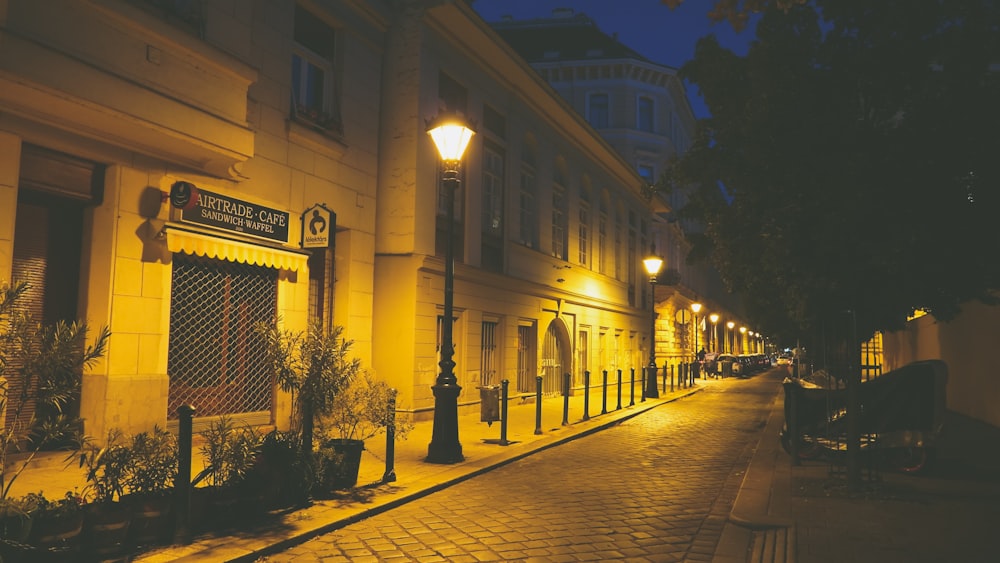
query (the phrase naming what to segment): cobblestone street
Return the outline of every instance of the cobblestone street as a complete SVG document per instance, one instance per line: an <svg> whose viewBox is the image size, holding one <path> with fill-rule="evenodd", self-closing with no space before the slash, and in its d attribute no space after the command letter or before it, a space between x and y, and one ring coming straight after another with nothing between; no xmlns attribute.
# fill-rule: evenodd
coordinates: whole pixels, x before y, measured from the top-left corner
<svg viewBox="0 0 1000 563"><path fill-rule="evenodd" d="M270 562L349 561L588 561L607 560L652 561L710 561L756 442L760 436L777 389L776 378L764 375L748 380L733 381L659 407L606 430L536 454L399 507L313 539L283 552L260 559Z"/></svg>

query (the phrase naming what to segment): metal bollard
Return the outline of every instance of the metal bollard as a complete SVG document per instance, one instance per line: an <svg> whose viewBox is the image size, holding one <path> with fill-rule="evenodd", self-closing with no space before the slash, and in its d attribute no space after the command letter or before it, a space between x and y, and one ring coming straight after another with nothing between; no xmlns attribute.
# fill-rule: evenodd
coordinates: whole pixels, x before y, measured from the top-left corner
<svg viewBox="0 0 1000 563"><path fill-rule="evenodd" d="M675 370L673 365L670 365L670 391L672 392L674 391L675 379Z"/></svg>
<svg viewBox="0 0 1000 563"><path fill-rule="evenodd" d="M582 419L586 421L590 419L589 412L589 406L590 384L590 371L585 369L584 374L584 413Z"/></svg>
<svg viewBox="0 0 1000 563"><path fill-rule="evenodd" d="M602 407L601 414L607 414L607 394L608 374L607 370L603 370L602 373L603 374L602 381Z"/></svg>
<svg viewBox="0 0 1000 563"><path fill-rule="evenodd" d="M175 499L176 504L174 542L181 544L189 544L192 538L191 519L191 497L192 493L191 476L193 430L192 420L196 410L193 406L185 404L177 408L179 418L178 439L178 469L174 479Z"/></svg>
<svg viewBox="0 0 1000 563"><path fill-rule="evenodd" d="M668 366L667 362L665 362L663 368L663 382L662 387L663 393L666 393L667 389L667 380Z"/></svg>
<svg viewBox="0 0 1000 563"><path fill-rule="evenodd" d="M644 367L641 371L641 402L646 402L646 370Z"/></svg>
<svg viewBox="0 0 1000 563"><path fill-rule="evenodd" d="M622 370L618 368L617 373L617 405L616 410L622 410Z"/></svg>
<svg viewBox="0 0 1000 563"><path fill-rule="evenodd" d="M562 425L564 426L568 425L569 400L570 392L570 384L571 374L567 372L563 376L563 414Z"/></svg>
<svg viewBox="0 0 1000 563"><path fill-rule="evenodd" d="M391 418L386 428L386 444L385 471L382 477L382 483L386 483L395 482L397 478L394 468L394 457L396 426L396 398L398 391L392 388L388 402L387 412Z"/></svg>
<svg viewBox="0 0 1000 563"><path fill-rule="evenodd" d="M542 376L536 376L536 426L534 432L536 436L542 434L541 422L542 412Z"/></svg>
<svg viewBox="0 0 1000 563"><path fill-rule="evenodd" d="M635 369L634 367L630 369L630 397L629 406L634 406L635 402L634 383L635 385Z"/></svg>
<svg viewBox="0 0 1000 563"><path fill-rule="evenodd" d="M508 398L509 380L504 378L501 383L501 435L499 445L504 446L510 445L507 439L508 409Z"/></svg>

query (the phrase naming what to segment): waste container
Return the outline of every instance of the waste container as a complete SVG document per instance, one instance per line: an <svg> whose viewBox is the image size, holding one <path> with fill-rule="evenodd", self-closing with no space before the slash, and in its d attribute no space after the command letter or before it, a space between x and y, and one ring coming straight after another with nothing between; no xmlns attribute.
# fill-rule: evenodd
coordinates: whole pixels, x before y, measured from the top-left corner
<svg viewBox="0 0 1000 563"><path fill-rule="evenodd" d="M494 385L492 386L482 386L477 388L480 390L481 410L481 421L486 422L490 425L495 422L500 420L500 405L501 385Z"/></svg>
<svg viewBox="0 0 1000 563"><path fill-rule="evenodd" d="M692 379L700 378L700 370L701 364L698 360L691 363L691 375Z"/></svg>

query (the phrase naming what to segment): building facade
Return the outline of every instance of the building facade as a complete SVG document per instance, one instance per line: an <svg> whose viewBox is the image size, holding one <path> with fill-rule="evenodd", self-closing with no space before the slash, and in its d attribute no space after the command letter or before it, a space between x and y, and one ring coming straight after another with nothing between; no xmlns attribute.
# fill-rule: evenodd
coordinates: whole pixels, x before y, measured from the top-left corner
<svg viewBox="0 0 1000 563"><path fill-rule="evenodd" d="M457 216L454 336L461 409L477 407L477 387L507 379L516 393L533 393L540 374L545 392L558 393L564 372L580 388L584 372L640 368L649 354L649 288L640 260L654 239L654 213L640 173L463 2L277 0L181 2L134 0L73 0L57 3L11 0L0 10L0 281L29 281L29 306L42 320L77 319L112 330L108 354L85 374L80 407L87 435L101 436L114 427L131 433L174 423L182 403L196 407L196 425L224 415L246 422L288 428L292 419L291 398L280 391L262 365L263 344L254 327L274 321L295 332L314 320L343 326L362 365L399 389L398 408L417 417L430 416L439 359L445 237L440 161L426 132L426 122L442 112L463 113L478 130L463 163Z"/></svg>

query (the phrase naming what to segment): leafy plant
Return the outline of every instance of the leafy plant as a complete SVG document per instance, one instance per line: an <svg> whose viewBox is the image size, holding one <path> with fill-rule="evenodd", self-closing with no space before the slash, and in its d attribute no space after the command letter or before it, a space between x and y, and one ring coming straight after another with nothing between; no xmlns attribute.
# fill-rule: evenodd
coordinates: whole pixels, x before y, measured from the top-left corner
<svg viewBox="0 0 1000 563"><path fill-rule="evenodd" d="M375 379L369 372L365 372L363 377L357 378L334 398L331 411L320 419L320 427L325 437L358 440L366 440L384 433L390 428L394 429L396 438L404 439L413 426L412 421L398 421L393 404L395 392L385 381Z"/></svg>
<svg viewBox="0 0 1000 563"><path fill-rule="evenodd" d="M336 396L350 384L361 370L359 359L348 357L353 341L343 338L343 327L337 325L327 331L319 321L311 323L306 333L284 331L278 328L278 323L258 325L258 330L266 339L267 361L275 378L282 390L293 394L295 407L301 427L302 450L305 455L310 455L313 450L313 435L317 418L330 414Z"/></svg>
<svg viewBox="0 0 1000 563"><path fill-rule="evenodd" d="M248 425L237 427L229 416L221 416L205 430L201 434L205 441L201 449L206 465L204 470L197 475L193 481L194 485L206 479L209 485L223 487L236 486L244 482L254 467L262 442L262 437L256 429Z"/></svg>
<svg viewBox="0 0 1000 563"><path fill-rule="evenodd" d="M132 437L129 452L131 464L126 473L126 481L129 493L142 496L161 495L172 488L178 469L178 452L176 440L173 434L157 425L152 431L139 433Z"/></svg>
<svg viewBox="0 0 1000 563"><path fill-rule="evenodd" d="M79 447L82 422L76 409L79 400L83 371L104 355L111 334L106 327L101 329L92 344L87 345L88 326L82 322L43 324L36 321L17 303L24 297L28 287L26 283L0 284L0 400L0 412L7 416L7 422L0 431L0 503L8 498L12 484L43 448ZM27 455L16 464L10 464L9 454L25 451ZM14 379L20 383L16 388L10 384Z"/></svg>
<svg viewBox="0 0 1000 563"><path fill-rule="evenodd" d="M126 445L123 434L120 429L111 429L108 434L105 445L97 445L90 440L86 440L80 451L72 457L79 458L79 466L86 469L87 486L84 490L85 497L95 503L106 503L119 501L125 493L127 475L133 463L133 454L131 449Z"/></svg>

